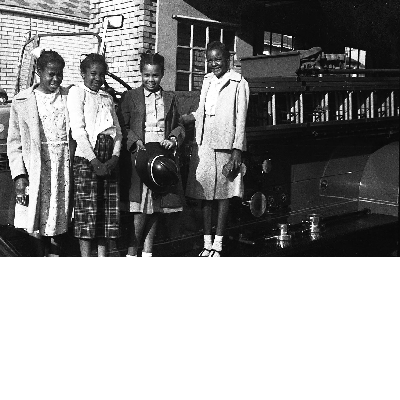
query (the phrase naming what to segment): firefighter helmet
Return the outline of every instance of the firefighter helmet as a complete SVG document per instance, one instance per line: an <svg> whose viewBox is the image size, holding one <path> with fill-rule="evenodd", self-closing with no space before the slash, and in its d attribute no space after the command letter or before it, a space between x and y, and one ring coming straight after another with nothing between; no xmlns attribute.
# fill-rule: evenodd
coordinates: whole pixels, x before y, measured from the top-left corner
<svg viewBox="0 0 400 400"><path fill-rule="evenodd" d="M135 166L138 174L143 183L156 193L167 193L171 188L173 186L177 184L179 180L178 169L174 159L173 153L169 150L165 149L158 143L154 142L145 144L145 150L138 150L135 162Z"/></svg>

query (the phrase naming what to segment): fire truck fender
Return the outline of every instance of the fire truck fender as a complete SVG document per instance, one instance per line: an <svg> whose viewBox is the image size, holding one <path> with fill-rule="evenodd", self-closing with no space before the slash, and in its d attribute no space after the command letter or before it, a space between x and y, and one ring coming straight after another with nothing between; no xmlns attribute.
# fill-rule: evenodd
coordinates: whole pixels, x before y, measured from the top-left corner
<svg viewBox="0 0 400 400"><path fill-rule="evenodd" d="M365 166L360 182L359 197L359 205L360 209L365 208L370 208L372 213L388 215L398 216L399 188L399 142L395 141L382 147L370 155Z"/></svg>

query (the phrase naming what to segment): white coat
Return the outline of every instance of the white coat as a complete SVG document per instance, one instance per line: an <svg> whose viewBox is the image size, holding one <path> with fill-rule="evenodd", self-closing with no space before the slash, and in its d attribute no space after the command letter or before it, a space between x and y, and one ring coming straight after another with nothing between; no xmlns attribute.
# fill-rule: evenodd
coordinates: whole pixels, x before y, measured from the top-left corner
<svg viewBox="0 0 400 400"><path fill-rule="evenodd" d="M7 140L7 152L11 173L13 179L20 175L27 175L29 182L29 203L26 218L26 227L27 232L31 233L39 229L39 214L38 210L41 167L41 152L40 121L35 95L32 91L39 85L37 84L18 93L13 99L10 112L9 128ZM69 121L66 104L68 89L60 87L60 93L65 104L66 118L66 127L68 133L69 131ZM70 152L74 146L70 145Z"/></svg>

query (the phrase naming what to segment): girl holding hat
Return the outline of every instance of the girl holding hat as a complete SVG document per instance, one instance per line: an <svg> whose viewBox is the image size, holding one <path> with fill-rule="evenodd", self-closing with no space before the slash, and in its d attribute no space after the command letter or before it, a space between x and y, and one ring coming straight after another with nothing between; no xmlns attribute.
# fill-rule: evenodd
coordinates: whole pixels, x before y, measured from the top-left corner
<svg viewBox="0 0 400 400"><path fill-rule="evenodd" d="M156 232L158 217L160 213L169 213L182 211L182 190L180 181L168 194L158 194L148 187L139 176L135 167L135 162L138 152L147 151L145 145L151 143L158 143L165 149L173 151L183 142L185 134L183 126L179 124L179 117L175 95L171 92L164 91L160 85L164 74L164 57L159 54L148 53L141 54L140 69L143 84L138 88L126 92L122 98L119 110L119 116L124 138L123 150L124 154L121 158L121 200L125 200L125 205L128 211L134 214L134 221L127 256L137 256L139 247L144 236L142 256L152 256L154 236Z"/></svg>

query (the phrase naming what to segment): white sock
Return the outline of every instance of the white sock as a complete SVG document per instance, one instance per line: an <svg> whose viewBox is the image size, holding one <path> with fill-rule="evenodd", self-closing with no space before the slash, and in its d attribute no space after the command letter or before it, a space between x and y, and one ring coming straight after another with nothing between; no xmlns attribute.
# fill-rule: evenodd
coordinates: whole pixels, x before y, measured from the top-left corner
<svg viewBox="0 0 400 400"><path fill-rule="evenodd" d="M204 235L204 248L208 250L211 250L212 246L212 235Z"/></svg>
<svg viewBox="0 0 400 400"><path fill-rule="evenodd" d="M152 253L144 252L143 250L142 255L142 257L152 257Z"/></svg>
<svg viewBox="0 0 400 400"><path fill-rule="evenodd" d="M212 249L219 251L222 251L222 244L223 236L216 235L214 239L213 246L212 244Z"/></svg>

